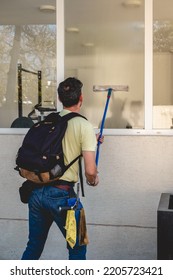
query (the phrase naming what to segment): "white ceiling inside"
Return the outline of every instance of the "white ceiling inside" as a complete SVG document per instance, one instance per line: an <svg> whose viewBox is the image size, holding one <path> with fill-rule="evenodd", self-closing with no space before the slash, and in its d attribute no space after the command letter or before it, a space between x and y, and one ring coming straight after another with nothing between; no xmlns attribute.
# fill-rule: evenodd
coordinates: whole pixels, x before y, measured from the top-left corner
<svg viewBox="0 0 173 280"><path fill-rule="evenodd" d="M0 24L12 24L16 25L23 24L44 24L55 23L56 21L56 17L55 13L45 13L40 11L39 7L42 5L56 5L56 0L0 0Z"/></svg>
<svg viewBox="0 0 173 280"><path fill-rule="evenodd" d="M81 54L84 52L83 44L89 43L93 43L95 47L105 47L109 49L117 47L121 48L126 46L128 49L133 48L135 43L139 50L143 48L144 36L144 7L143 0L141 0L141 7L124 7L122 4L123 0L65 0L65 27L75 27L79 29L79 32L73 33L66 33L66 53L70 55ZM27 24L55 24L56 20L56 13L45 13L40 11L40 5L56 5L56 0L0 0L1 7L0 12L0 24L12 24L16 25ZM173 45L173 30L172 25L173 17L172 13L173 9L173 0L154 0L154 18L159 21L156 23L154 32L157 40L156 44L160 44L164 37L164 33L168 38L167 43L163 44L161 51L168 51ZM159 22L164 19L163 23Z"/></svg>
<svg viewBox="0 0 173 280"><path fill-rule="evenodd" d="M140 47L143 46L144 34L144 25L140 26L144 21L144 8L143 4L137 8L125 8L122 4L123 0L65 0L65 23L66 27L73 26L79 28L79 33L73 34L66 33L66 53L73 55L78 53L76 51L76 46L78 46L77 50L79 55L85 52L94 51L94 48L103 48L109 50L120 48L121 49L125 47L125 46L129 48L133 43L132 41L136 34L138 38ZM95 44L93 48L89 47L82 46L89 43Z"/></svg>

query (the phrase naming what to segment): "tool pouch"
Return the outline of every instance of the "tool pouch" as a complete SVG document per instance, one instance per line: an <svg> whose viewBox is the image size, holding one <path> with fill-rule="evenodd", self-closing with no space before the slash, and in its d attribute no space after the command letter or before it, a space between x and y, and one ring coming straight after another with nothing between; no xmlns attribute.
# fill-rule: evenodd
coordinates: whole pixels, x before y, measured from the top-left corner
<svg viewBox="0 0 173 280"><path fill-rule="evenodd" d="M33 182L26 180L19 189L19 193L21 202L25 203L25 204L29 202L29 199L32 192L36 187L36 183L35 185Z"/></svg>

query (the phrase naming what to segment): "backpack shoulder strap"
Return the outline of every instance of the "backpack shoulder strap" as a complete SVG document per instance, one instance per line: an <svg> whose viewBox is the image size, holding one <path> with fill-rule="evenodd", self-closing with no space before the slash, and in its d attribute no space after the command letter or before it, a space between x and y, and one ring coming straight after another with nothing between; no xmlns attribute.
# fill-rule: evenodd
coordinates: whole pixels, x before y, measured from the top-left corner
<svg viewBox="0 0 173 280"><path fill-rule="evenodd" d="M44 121L48 121L57 122L60 118L62 121L66 121L65 122L75 117L81 117L87 120L85 116L84 118L84 116L80 114L75 112L71 112L63 116L60 116L60 112L55 112L57 113L51 113L47 116L46 117L44 120Z"/></svg>
<svg viewBox="0 0 173 280"><path fill-rule="evenodd" d="M81 156L79 159L79 174L81 186L81 190L82 196L83 198L85 196L84 192L83 177L82 169L82 165Z"/></svg>
<svg viewBox="0 0 173 280"><path fill-rule="evenodd" d="M55 112L51 113L45 117L46 118L42 121L45 122L50 122L48 121L53 122L57 122L58 121L60 117L59 112L53 113Z"/></svg>
<svg viewBox="0 0 173 280"><path fill-rule="evenodd" d="M87 120L86 117L85 117L82 115L78 113L74 112L71 112L63 116L62 117L63 120L67 121L75 117L81 117Z"/></svg>

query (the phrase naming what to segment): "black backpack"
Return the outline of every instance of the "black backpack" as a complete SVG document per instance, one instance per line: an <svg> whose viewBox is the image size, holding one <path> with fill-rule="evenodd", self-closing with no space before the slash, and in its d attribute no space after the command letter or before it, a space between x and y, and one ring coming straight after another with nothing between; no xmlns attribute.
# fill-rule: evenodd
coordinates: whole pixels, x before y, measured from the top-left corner
<svg viewBox="0 0 173 280"><path fill-rule="evenodd" d="M19 149L16 158L16 166L15 170L19 171L20 175L30 181L40 184L45 184L51 182L57 181L73 163L77 161L81 156L80 154L75 158L67 165L64 164L64 158L62 146L62 141L68 124L68 120L74 117L81 117L86 118L81 115L77 113L72 112L62 117L57 113L52 113L47 116L43 121L38 122L31 127L25 136L22 145Z"/></svg>

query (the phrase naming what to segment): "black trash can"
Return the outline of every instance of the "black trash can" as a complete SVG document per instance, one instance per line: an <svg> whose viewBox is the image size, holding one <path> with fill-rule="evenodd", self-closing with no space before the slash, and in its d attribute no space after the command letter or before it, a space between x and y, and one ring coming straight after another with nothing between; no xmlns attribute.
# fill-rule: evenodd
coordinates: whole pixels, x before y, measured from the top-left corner
<svg viewBox="0 0 173 280"><path fill-rule="evenodd" d="M167 193L162 193L161 195L157 213L157 259L160 260L173 260L173 194Z"/></svg>

